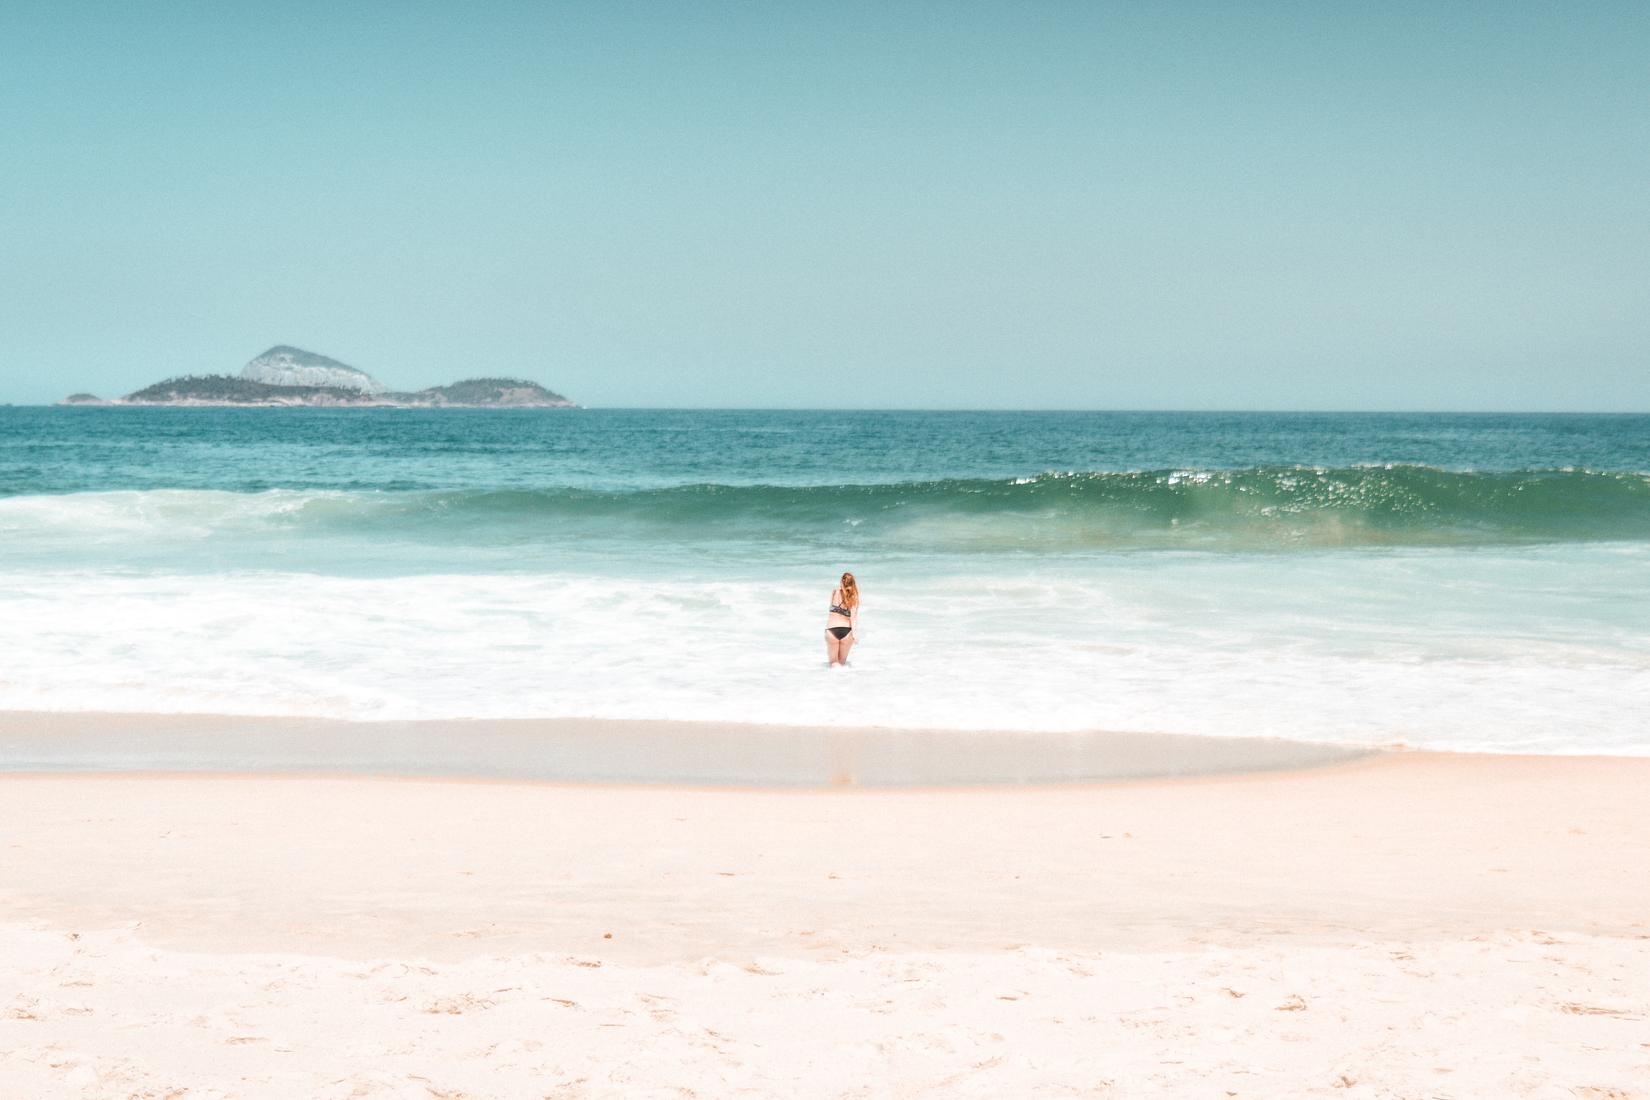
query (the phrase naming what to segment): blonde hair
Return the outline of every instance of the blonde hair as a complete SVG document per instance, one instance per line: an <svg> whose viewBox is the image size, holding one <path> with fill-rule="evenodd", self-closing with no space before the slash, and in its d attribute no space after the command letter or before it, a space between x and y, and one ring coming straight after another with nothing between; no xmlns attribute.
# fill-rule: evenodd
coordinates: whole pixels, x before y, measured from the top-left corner
<svg viewBox="0 0 1650 1100"><path fill-rule="evenodd" d="M843 605L851 609L858 606L860 599L856 580L852 573L846 572L842 575L840 586L843 596Z"/></svg>

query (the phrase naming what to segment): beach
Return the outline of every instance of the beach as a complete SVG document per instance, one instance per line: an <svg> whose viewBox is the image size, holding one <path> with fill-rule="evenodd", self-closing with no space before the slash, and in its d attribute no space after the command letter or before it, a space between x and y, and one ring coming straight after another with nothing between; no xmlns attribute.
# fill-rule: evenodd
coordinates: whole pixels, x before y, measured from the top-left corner
<svg viewBox="0 0 1650 1100"><path fill-rule="evenodd" d="M0 1013L0 1095L37 1097L1046 1096L1642 1096L1650 1071L1650 820L1641 809L1650 760L1397 752L1275 773L943 789L723 788L285 774L13 774L0 777L5 997Z"/></svg>
<svg viewBox="0 0 1650 1100"><path fill-rule="evenodd" d="M0 1100L1650 1100L1650 309L1649 4L179 4L2 4L0 274Z"/></svg>
<svg viewBox="0 0 1650 1100"><path fill-rule="evenodd" d="M1650 741L1650 466L1645 417L1435 414L0 408L0 1093L0 1100L232 1100L604 1097L1293 1097L1650 1099ZM864 600L850 668L826 669L820 630L842 569L858 576Z"/></svg>

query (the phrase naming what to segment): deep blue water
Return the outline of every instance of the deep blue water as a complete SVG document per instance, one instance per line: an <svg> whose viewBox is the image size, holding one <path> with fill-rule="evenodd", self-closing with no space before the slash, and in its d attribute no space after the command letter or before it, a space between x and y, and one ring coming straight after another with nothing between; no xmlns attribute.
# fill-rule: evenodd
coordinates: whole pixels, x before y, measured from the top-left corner
<svg viewBox="0 0 1650 1100"><path fill-rule="evenodd" d="M1394 463L1483 471L1574 468L1650 473L1650 415L1379 414L1100 412L896 412L623 410L163 409L95 408L0 408L0 495L167 488L255 491L267 489L644 488L688 484L830 485L1024 477L1047 472L1136 471L1297 466L1337 468Z"/></svg>

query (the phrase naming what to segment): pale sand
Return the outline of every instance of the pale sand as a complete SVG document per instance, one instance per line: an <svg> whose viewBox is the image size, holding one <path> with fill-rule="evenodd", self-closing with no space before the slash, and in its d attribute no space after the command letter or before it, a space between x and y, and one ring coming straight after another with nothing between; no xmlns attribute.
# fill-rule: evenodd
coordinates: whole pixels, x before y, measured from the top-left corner
<svg viewBox="0 0 1650 1100"><path fill-rule="evenodd" d="M1396 755L1300 773L1043 788L749 791L314 777L0 776L0 1098L661 1096L1650 1097L1650 760Z"/></svg>

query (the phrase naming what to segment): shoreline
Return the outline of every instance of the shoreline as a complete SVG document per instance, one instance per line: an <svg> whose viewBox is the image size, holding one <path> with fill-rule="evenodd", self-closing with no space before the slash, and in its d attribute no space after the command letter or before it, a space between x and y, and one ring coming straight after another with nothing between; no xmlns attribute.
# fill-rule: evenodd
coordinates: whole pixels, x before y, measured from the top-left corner
<svg viewBox="0 0 1650 1100"><path fill-rule="evenodd" d="M1048 732L765 725L693 721L594 719L487 719L380 721L226 715L0 711L0 774L174 774L379 776L760 789L843 787L934 789L1009 786L1076 785L1139 779L1272 773L1343 765L1395 750L1280 739L1108 731Z"/></svg>

